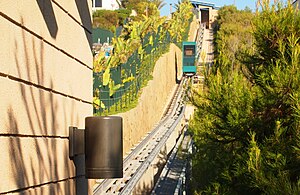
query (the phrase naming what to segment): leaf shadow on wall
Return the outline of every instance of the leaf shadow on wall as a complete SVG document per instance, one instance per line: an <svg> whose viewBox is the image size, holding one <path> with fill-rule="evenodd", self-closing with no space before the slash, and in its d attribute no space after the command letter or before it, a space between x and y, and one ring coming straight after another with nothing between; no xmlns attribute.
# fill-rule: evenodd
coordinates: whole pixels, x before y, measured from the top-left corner
<svg viewBox="0 0 300 195"><path fill-rule="evenodd" d="M6 140L10 149L9 154L9 161L14 181L11 181L16 189L10 189L2 193L11 193L15 192L23 194L23 193L46 194L74 194L74 186L77 181L72 170L74 168L68 157L68 134L66 130L58 128L61 121L70 121L71 124L78 124L79 119L74 115L70 114L65 105L63 105L63 114L57 112L59 104L58 99L67 98L53 92L43 87L48 82L49 89L53 89L52 77L45 78L46 71L44 67L45 63L44 59L46 43L41 40L34 37L26 31L22 29L22 39L15 40L14 54L16 67L16 78L21 78L10 82L14 83L20 88L13 92L16 99L20 106L12 104L8 106L7 111L9 122L8 126L11 136L2 135L0 138ZM71 113L75 112L74 101L71 101ZM25 57L20 59L20 55ZM88 185L86 180L84 185ZM35 83L33 86L30 82ZM22 119L19 118L22 114Z"/></svg>

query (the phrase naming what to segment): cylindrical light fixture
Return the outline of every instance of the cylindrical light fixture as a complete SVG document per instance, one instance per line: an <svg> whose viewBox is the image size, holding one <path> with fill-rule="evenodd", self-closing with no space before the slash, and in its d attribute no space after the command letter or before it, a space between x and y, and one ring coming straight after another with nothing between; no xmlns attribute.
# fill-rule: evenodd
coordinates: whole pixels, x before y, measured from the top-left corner
<svg viewBox="0 0 300 195"><path fill-rule="evenodd" d="M109 178L119 178L123 177L123 159L122 118L117 116L101 116L97 117L85 117L85 158L86 174L86 178L90 179Z"/></svg>

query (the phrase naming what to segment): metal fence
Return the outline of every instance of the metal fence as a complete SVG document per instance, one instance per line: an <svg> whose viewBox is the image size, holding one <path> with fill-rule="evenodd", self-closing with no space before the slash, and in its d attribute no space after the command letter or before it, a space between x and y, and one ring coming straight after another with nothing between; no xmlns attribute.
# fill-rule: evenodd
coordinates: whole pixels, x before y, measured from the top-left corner
<svg viewBox="0 0 300 195"><path fill-rule="evenodd" d="M104 72L94 73L94 95L98 96L105 108L101 108L100 106L94 107L94 114L99 115L118 112L133 105L133 102L137 101L139 91L143 86L147 84L147 81L151 79L152 72L154 68L155 63L160 56L168 50L171 42L169 32L164 36L159 36L163 30L161 26L156 34L147 34L142 41L142 45L144 50L143 56L136 51L129 58L127 62L116 67L110 69L111 78L114 82L115 86L119 84L123 86L118 89L112 94L109 86L103 86L103 76ZM150 44L150 36L153 36L153 44Z"/></svg>
<svg viewBox="0 0 300 195"><path fill-rule="evenodd" d="M108 38L111 42L112 37L114 37L114 33L111 32L111 31L99 28L93 28L92 31L93 36L92 37L92 42L95 43L99 43L103 44L103 43L107 42Z"/></svg>
<svg viewBox="0 0 300 195"><path fill-rule="evenodd" d="M103 77L104 71L99 73L94 73L94 97L98 97L102 103L105 107L104 109L100 106L94 106L94 114L96 115L111 114L120 112L132 107L135 106L134 102L137 102L138 96L141 88L146 85L149 80L152 79L152 73L156 62L160 56L168 51L171 42L174 43L181 48L181 42L176 41L171 39L169 32L164 29L161 25L156 33L148 34L143 38L142 42L142 46L144 51L143 55L138 54L137 49L129 58L127 62L116 67L110 69L111 78L114 82L115 86L119 84L123 86L112 93L110 93L111 90L108 85L103 87ZM183 35L183 40L187 40L190 26L189 24ZM153 43L150 43L150 37L152 36ZM191 24L192 17L189 22Z"/></svg>

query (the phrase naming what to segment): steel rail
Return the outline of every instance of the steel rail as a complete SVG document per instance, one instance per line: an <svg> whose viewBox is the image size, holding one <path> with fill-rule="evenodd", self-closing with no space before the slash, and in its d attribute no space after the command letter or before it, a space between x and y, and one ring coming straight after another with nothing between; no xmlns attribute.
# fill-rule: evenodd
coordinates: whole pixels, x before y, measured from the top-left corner
<svg viewBox="0 0 300 195"><path fill-rule="evenodd" d="M173 149L170 156L161 173L159 178L154 187L152 190L152 191L151 195L155 195L155 192L158 187L159 183L167 177L170 171L171 167L170 167L172 163L175 159L176 158L178 153L178 149L179 149L185 136L185 132L187 128L185 125L182 130L183 130L183 132L180 137L176 143L176 144Z"/></svg>
<svg viewBox="0 0 300 195"><path fill-rule="evenodd" d="M174 130L184 114L185 107L184 105L182 111L180 114L176 119L172 125L168 130L160 141L156 146L152 152L151 152L147 158L143 163L132 177L127 184L122 190L120 194L130 194L133 190L134 188L145 172L151 164L155 158L159 153L169 137Z"/></svg>
<svg viewBox="0 0 300 195"><path fill-rule="evenodd" d="M124 177L120 179L107 179L103 181L95 188L93 192L95 195L99 194L108 193L117 193L123 191L124 189L128 189L127 185L132 178L136 174L138 169L145 164L149 162L150 159L146 160L156 148L155 145L161 145L163 139L166 131L170 128L167 127L174 123L174 121L169 120L179 113L178 109L182 104L181 100L183 92L183 86L186 81L185 77L181 82L176 91L174 95L173 100L168 109L166 116L164 116L158 125L142 140L124 160L123 164L124 170Z"/></svg>

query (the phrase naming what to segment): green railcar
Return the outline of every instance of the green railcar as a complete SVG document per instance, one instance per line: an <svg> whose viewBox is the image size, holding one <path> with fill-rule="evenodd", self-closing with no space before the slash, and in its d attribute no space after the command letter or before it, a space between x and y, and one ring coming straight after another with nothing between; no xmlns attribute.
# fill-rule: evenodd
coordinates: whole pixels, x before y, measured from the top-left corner
<svg viewBox="0 0 300 195"><path fill-rule="evenodd" d="M183 62L182 63L183 70L183 74L188 76L192 76L196 74L197 70L195 62L196 56L196 42L183 42L182 45L182 53L183 51L182 58Z"/></svg>

